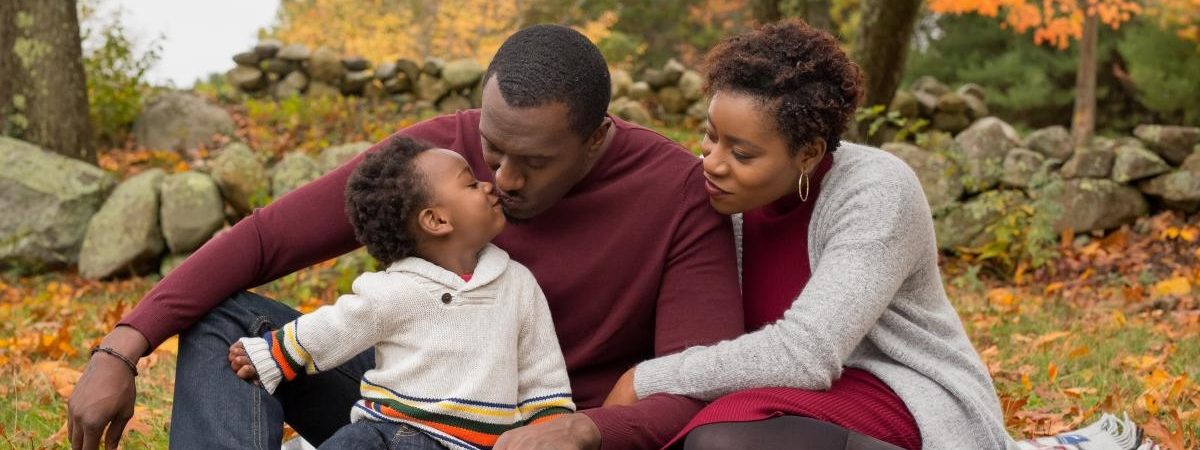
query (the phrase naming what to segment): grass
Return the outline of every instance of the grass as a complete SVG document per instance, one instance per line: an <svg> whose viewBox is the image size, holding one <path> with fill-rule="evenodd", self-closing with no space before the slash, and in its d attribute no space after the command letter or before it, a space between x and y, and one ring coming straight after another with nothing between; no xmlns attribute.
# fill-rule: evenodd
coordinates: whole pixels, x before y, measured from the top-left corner
<svg viewBox="0 0 1200 450"><path fill-rule="evenodd" d="M1120 247L1062 246L1053 265L1016 279L982 267L968 258L945 257L942 264L945 284L973 343L990 370L1003 403L1009 432L1016 437L1041 436L1084 425L1103 412L1127 412L1137 421L1167 437L1174 431L1194 447L1200 428L1200 391L1195 383L1200 376L1200 310L1195 286L1200 285L1200 253L1193 254L1194 242L1181 240L1179 230L1197 229L1200 215L1187 220L1171 216L1155 218ZM13 448L68 448L65 433L66 400L87 360L86 353L157 280L157 276L104 282L86 281L69 272L27 277L0 273L0 443ZM297 102L274 105L250 102L231 107L239 123L238 136L271 159L293 148L314 154L327 144L361 139L374 140L413 120L374 106L347 102ZM166 448L169 427L176 345L171 341L140 362L138 408L123 443L130 448ZM359 251L290 275L255 290L306 312L335 299L361 271L375 269L369 258ZM203 167L205 161L182 161L177 154L151 151L106 154L107 168L126 174L152 165L178 168ZM701 134L694 128L659 128L663 134L697 153ZM1176 289L1167 297L1157 292L1165 282L1185 278L1186 292ZM306 125L324 121L326 129ZM206 151L192 157L207 158ZM1174 228L1174 237L1163 239Z"/></svg>

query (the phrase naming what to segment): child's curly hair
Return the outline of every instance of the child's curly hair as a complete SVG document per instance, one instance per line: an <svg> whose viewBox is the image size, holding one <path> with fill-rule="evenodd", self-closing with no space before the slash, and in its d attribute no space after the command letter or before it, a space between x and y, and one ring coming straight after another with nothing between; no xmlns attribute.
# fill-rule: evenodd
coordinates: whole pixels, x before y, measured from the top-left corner
<svg viewBox="0 0 1200 450"><path fill-rule="evenodd" d="M829 33L811 27L798 18L765 25L752 31L722 41L706 57L707 77L706 92L729 91L747 94L760 99L774 118L777 130L786 137L793 155L815 138L824 138L829 152L835 150L842 135L852 120L863 93L863 75L858 65L850 60Z"/></svg>
<svg viewBox="0 0 1200 450"><path fill-rule="evenodd" d="M345 194L347 215L353 227L357 241L365 246L369 254L385 266L389 265L413 254L417 244L410 228L414 215L430 203L429 186L426 179L415 167L414 160L419 154L434 147L430 144L406 137L399 136L387 139L379 150L369 153L356 168L347 182Z"/></svg>

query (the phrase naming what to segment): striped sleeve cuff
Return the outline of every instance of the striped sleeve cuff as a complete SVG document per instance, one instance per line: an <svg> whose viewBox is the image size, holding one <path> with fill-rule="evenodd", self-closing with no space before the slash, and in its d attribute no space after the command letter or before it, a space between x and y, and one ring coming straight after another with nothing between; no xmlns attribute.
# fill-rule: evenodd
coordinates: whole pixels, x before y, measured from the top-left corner
<svg viewBox="0 0 1200 450"><path fill-rule="evenodd" d="M239 340L245 348L250 359L258 374L259 380L262 385L268 392L273 394L275 389L281 381L282 377L280 368L272 356L269 344L265 339L245 337Z"/></svg>

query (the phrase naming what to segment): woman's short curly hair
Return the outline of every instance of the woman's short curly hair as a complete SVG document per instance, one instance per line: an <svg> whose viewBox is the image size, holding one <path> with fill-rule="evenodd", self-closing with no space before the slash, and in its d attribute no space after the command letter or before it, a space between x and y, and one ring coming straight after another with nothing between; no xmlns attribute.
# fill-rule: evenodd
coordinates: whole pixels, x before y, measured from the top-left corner
<svg viewBox="0 0 1200 450"><path fill-rule="evenodd" d="M431 195L427 181L414 164L414 160L421 153L434 147L430 144L406 137L399 136L388 139L379 150L369 153L356 168L347 182L345 194L346 212L358 242L365 246L369 254L385 266L412 255L415 250L417 243L410 227L416 214L429 204Z"/></svg>
<svg viewBox="0 0 1200 450"><path fill-rule="evenodd" d="M705 90L710 93L728 91L751 95L761 100L775 120L776 129L786 137L793 155L815 138L824 138L829 151L835 150L842 135L852 121L863 92L863 75L858 65L852 62L829 33L812 27L797 18L764 25L752 31L724 40L708 53L706 58L707 76Z"/></svg>

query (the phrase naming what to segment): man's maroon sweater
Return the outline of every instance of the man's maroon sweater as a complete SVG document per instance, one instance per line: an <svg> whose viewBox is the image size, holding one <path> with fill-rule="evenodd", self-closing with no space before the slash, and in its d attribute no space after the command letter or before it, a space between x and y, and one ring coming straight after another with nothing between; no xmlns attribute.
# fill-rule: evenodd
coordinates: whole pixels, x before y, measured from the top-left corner
<svg viewBox="0 0 1200 450"><path fill-rule="evenodd" d="M656 448L671 438L703 405L685 397L658 394L627 407L598 408L622 372L644 359L735 337L744 331L730 220L716 213L708 204L700 161L670 140L650 130L613 118L616 131L610 145L588 174L555 206L525 224L510 223L494 242L534 273L547 297L570 376L576 403L598 425L604 449ZM153 348L197 322L208 311L232 295L360 247L344 212L344 189L348 177L363 157L359 157L259 210L212 239L156 285L121 323L142 332ZM482 157L478 109L427 120L397 132L461 153L482 181L494 178Z"/></svg>

